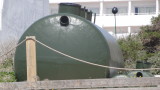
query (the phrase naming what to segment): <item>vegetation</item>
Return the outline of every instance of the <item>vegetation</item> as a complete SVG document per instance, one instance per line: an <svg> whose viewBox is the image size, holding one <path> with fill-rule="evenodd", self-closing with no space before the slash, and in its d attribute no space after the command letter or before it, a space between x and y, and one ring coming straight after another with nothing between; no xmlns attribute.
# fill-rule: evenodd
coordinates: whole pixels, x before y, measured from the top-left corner
<svg viewBox="0 0 160 90"><path fill-rule="evenodd" d="M134 68L135 68L136 61L146 61L152 63L152 67L156 68L160 67L160 15L157 17L153 17L151 20L152 25L143 26L141 27L141 31L137 34L139 35L131 35L126 38L119 39L118 41L122 50L124 57L125 63L125 67ZM154 74L160 74L160 71L159 71L153 70L155 71L150 71Z"/></svg>
<svg viewBox="0 0 160 90"><path fill-rule="evenodd" d="M142 59L146 57L144 57L145 55L145 51L143 50L143 46L141 41L139 37L134 35L134 36L131 35L126 38L123 38L119 40L118 41L120 45L121 49L122 47L122 52L124 57L125 65L125 67L130 68L135 68L136 64L136 61L140 60L144 60Z"/></svg>
<svg viewBox="0 0 160 90"><path fill-rule="evenodd" d="M0 64L0 82L15 82L16 81L15 74L13 70L13 64L12 59L8 59L4 61Z"/></svg>
<svg viewBox="0 0 160 90"><path fill-rule="evenodd" d="M16 50L14 50L9 53L7 52L10 50L14 47L16 46L16 44L17 40L14 38L8 38L6 39L4 40L6 41L0 41L0 82L14 82L16 81L15 74L13 68L13 58L15 51ZM5 54L7 55L2 55ZM6 54L7 53L9 54Z"/></svg>

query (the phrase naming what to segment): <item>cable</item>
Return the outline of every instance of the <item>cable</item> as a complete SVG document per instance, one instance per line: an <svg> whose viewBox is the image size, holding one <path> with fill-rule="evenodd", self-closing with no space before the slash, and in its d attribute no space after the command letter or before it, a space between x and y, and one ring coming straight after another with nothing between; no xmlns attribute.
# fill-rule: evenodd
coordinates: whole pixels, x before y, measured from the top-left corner
<svg viewBox="0 0 160 90"><path fill-rule="evenodd" d="M22 44L22 43L26 41L26 39L25 39L19 43L14 47L10 50L4 54L0 56L0 58L1 58L11 52L16 48Z"/></svg>
<svg viewBox="0 0 160 90"><path fill-rule="evenodd" d="M48 46L45 44L41 42L36 39L33 39L34 40L38 43L47 48L55 52L67 57L77 61L91 65L100 67L105 68L115 69L120 70L124 70L135 71L140 70L138 71L147 70L160 70L160 68L154 68L140 69L136 69L126 68L122 68L107 66L98 64L89 62L84 60L80 59L77 58L66 54L55 49L50 47L51 46ZM25 39L19 43L14 47L6 53L0 56L0 58L6 55L12 51L26 41L27 39ZM32 38L28 38L28 39L32 39Z"/></svg>
<svg viewBox="0 0 160 90"><path fill-rule="evenodd" d="M86 60L79 59L75 57L68 55L55 49L50 47L43 43L35 39L36 42L49 49L55 52L67 57L77 61L91 65L97 66L100 67L113 69L122 70L136 71L139 70L160 70L160 68L155 68L141 69L135 69L125 68L121 68L108 66L97 64L85 61Z"/></svg>

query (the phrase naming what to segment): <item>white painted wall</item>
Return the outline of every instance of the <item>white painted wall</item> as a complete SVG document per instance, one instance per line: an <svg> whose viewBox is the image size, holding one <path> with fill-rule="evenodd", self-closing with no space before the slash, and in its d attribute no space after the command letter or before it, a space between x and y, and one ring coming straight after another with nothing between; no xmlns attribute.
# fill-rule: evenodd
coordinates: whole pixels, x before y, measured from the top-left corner
<svg viewBox="0 0 160 90"><path fill-rule="evenodd" d="M49 14L49 1L47 0L4 0L2 16L2 31L0 31L0 55L4 55L2 54L7 53L7 51L12 49L12 48L16 46L18 40L24 31L32 24L37 20ZM6 56L1 58L0 57L0 61L5 59L7 56L10 57L11 53ZM0 6L1 7L2 9L2 6ZM0 0L1 1L3 0ZM0 10L1 12L1 9Z"/></svg>
<svg viewBox="0 0 160 90"><path fill-rule="evenodd" d="M137 26L150 25L151 24L150 20L153 16L157 16L155 15L133 15L129 16L116 16L116 21L117 21L116 25L118 26L122 26L120 27L125 26ZM114 16L97 16L96 20L96 24L100 26L109 27L114 27L115 23L115 21Z"/></svg>
<svg viewBox="0 0 160 90"><path fill-rule="evenodd" d="M37 20L47 15L49 15L49 1L47 0L4 0L2 20L2 30L7 34L11 34L9 35L17 37L19 38L26 29Z"/></svg>
<svg viewBox="0 0 160 90"><path fill-rule="evenodd" d="M122 2L118 1L114 2L116 1L112 2L104 2L104 4L103 15L107 15L112 14L113 16L112 12L112 8L115 7L119 8L117 9L122 8L126 8L127 13L126 11L124 14L128 14L128 13L127 9L128 11L128 2L126 1L120 1ZM110 12L106 10L109 8L110 10L111 8ZM119 14L120 10L119 11L117 14Z"/></svg>

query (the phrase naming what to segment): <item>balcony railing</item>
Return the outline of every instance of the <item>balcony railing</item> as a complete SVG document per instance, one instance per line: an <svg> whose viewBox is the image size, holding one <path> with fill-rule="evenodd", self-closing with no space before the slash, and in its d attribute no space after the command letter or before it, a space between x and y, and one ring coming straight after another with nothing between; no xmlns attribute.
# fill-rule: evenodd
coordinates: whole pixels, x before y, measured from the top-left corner
<svg viewBox="0 0 160 90"><path fill-rule="evenodd" d="M119 16L123 16L124 14L124 16L129 14L127 13L120 13L115 15ZM113 16L115 14L103 14L103 16Z"/></svg>
<svg viewBox="0 0 160 90"><path fill-rule="evenodd" d="M148 25L152 23L150 21L153 16L158 16L156 14L150 15L136 15L132 14L134 15L125 15L127 16L121 15L120 17L120 15L116 17L117 21L117 26L137 26ZM114 27L115 23L114 16L106 16L102 15L104 16L97 16L96 19L96 24L100 26L110 27Z"/></svg>

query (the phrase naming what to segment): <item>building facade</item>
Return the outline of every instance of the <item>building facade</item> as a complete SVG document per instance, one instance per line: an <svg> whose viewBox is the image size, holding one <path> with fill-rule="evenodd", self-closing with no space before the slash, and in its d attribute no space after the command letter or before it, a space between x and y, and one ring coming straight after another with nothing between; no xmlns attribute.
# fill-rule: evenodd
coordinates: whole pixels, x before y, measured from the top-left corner
<svg viewBox="0 0 160 90"><path fill-rule="evenodd" d="M112 9L113 7L117 7L118 8L118 12L116 15L116 21L117 31L116 29L117 35L122 35L120 34L127 35L131 33L136 33L140 31L140 27L144 25L150 25L151 23L150 21L152 17L158 16L159 12L159 5L160 1L158 0L68 0L67 2L73 3L77 3L82 5L83 8L84 6L89 9L96 13L97 13L96 20L96 24L103 28L112 34L116 33L115 32L115 18L113 14L112 13ZM58 4L64 2L66 2L66 0L51 0L50 3L50 8L51 14L54 14L58 12Z"/></svg>

